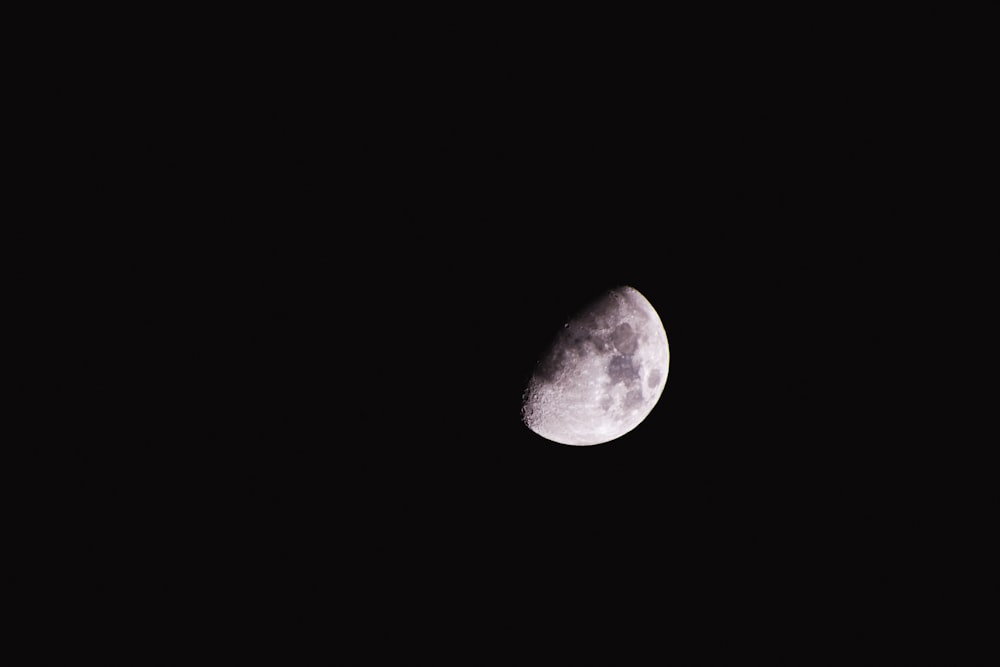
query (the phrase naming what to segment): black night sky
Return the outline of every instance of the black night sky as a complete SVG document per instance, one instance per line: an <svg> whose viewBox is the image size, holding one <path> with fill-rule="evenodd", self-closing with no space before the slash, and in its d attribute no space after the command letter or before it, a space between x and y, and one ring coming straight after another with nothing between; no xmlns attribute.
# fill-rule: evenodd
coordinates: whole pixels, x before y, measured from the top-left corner
<svg viewBox="0 0 1000 667"><path fill-rule="evenodd" d="M936 242L934 220L956 200L944 176L929 176L941 151L913 103L927 93L929 70L901 68L876 38L845 51L835 34L758 39L736 25L606 41L466 35L452 46L390 39L395 49L303 38L234 69L204 90L219 103L187 108L162 150L186 164L185 185L170 196L174 240L159 246L173 268L158 290L182 317L158 334L171 341L164 363L179 415L195 422L157 467L166 487L184 479L188 501L162 505L164 514L186 511L223 553L249 554L261 599L301 600L286 591L314 587L350 599L352 630L375 641L386 627L408 642L430 642L406 620L433 614L437 624L482 645L493 642L486 609L515 608L507 633L523 638L597 624L614 640L649 647L665 628L717 648L718 634L745 647L786 640L864 642L887 631L884 610L915 605L944 589L911 585L927 562L915 557L929 532L947 524L928 476L936 453L912 437L936 438L930 415L913 410L923 342L912 334L941 324L920 309L941 270L922 253ZM531 433L520 421L521 393L535 361L565 319L602 290L633 285L656 307L670 340L671 360L666 389L650 416L624 438L593 447L560 446Z"/></svg>
<svg viewBox="0 0 1000 667"><path fill-rule="evenodd" d="M261 358L248 358L259 394L247 419L263 426L241 456L255 477L256 497L277 524L329 532L314 548L346 552L377 571L376 587L474 604L455 582L468 579L481 595L530 599L541 585L567 605L624 604L628 590L661 602L701 633L722 605L741 634L771 623L792 623L796 632L818 632L794 612L817 602L862 615L867 602L914 594L899 556L909 549L900 506L922 507L902 468L922 466L919 450L903 458L887 430L899 405L885 386L899 378L886 324L907 303L887 298L902 266L885 275L886 260L905 244L905 232L885 210L906 193L894 138L875 128L890 111L869 114L869 95L834 94L822 63L777 73L773 63L730 58L694 66L638 66L639 52L618 67L540 70L531 59L408 89L380 88L355 115L320 115L297 127L298 109L287 109L279 127L292 137L276 149L288 171L262 231ZM633 433L606 445L575 449L544 441L520 424L520 396L534 360L565 318L601 290L625 284L638 288L658 310L669 336L672 358L666 390L654 411ZM860 636L873 631L875 620L851 625Z"/></svg>

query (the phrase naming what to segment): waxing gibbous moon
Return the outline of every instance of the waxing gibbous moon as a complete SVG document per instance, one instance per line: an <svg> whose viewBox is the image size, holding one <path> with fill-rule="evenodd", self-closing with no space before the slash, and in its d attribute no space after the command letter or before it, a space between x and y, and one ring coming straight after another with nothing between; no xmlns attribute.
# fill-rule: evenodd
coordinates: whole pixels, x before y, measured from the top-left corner
<svg viewBox="0 0 1000 667"><path fill-rule="evenodd" d="M645 297L632 287L624 286L608 291L585 307L565 325L536 366L524 395L522 417L527 428L548 440L569 445L595 445L613 440L636 428L650 413L664 390L669 367L669 349L667 336L659 316Z"/></svg>

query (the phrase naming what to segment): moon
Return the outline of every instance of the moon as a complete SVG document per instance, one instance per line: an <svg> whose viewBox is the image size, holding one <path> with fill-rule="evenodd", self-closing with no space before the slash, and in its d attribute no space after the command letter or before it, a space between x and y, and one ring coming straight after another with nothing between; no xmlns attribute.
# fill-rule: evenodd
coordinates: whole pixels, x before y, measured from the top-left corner
<svg viewBox="0 0 1000 667"><path fill-rule="evenodd" d="M609 290L585 307L565 324L536 366L523 396L522 420L529 429L546 439L566 445L596 445L616 439L636 428L650 413L663 392L669 368L669 347L666 332L657 313L647 299L634 288L625 286Z"/></svg>

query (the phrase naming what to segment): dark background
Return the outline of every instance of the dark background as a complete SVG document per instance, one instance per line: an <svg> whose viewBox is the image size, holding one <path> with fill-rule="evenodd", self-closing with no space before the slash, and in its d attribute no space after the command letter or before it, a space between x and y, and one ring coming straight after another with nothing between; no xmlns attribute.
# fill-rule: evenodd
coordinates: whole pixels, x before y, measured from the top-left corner
<svg viewBox="0 0 1000 667"><path fill-rule="evenodd" d="M262 222L266 252L247 280L261 280L260 361L251 414L235 418L266 425L233 453L247 467L259 508L295 539L321 526L300 548L355 561L366 590L378 591L408 615L441 600L444 617L471 633L488 633L477 621L457 620L467 611L505 604L541 624L594 623L638 637L668 625L748 643L795 635L809 645L830 633L843 642L862 641L907 626L894 614L956 595L954 579L926 574L943 539L960 529L941 501L947 477L933 414L915 408L930 329L919 305L935 284L934 259L923 254L939 232L941 211L954 209L954 187L939 170L940 136L924 129L941 93L929 89L935 60L831 41L816 44L808 34L783 41L700 37L671 42L620 39L606 49L522 48L505 40L481 45L483 59L458 57L453 49L410 63L408 53L363 66L357 88L337 79L274 104L265 156L281 176ZM519 423L520 395L537 354L566 317L603 289L622 284L637 287L658 308L671 342L672 360L666 391L651 416L634 432L608 445L577 449L546 442Z"/></svg>
<svg viewBox="0 0 1000 667"><path fill-rule="evenodd" d="M711 655L730 649L801 658L797 648L932 642L912 629L972 590L945 545L969 559L980 553L966 511L985 488L959 483L974 456L942 401L926 401L927 388L950 371L951 356L931 349L965 308L961 286L979 281L983 265L954 259L976 244L952 223L975 218L966 193L985 181L967 154L981 138L970 130L984 91L971 68L980 43L870 17L846 29L831 19L755 17L686 17L598 30L532 19L515 32L441 15L433 32L415 31L404 17L369 30L308 34L300 21L252 31L235 19L198 22L206 34L144 59L109 57L138 65L102 84L100 67L71 99L86 109L109 88L123 104L96 107L118 141L71 152L99 183L74 194L78 207L100 201L102 219L139 222L76 232L115 257L86 267L99 288L73 283L65 296L121 324L90 332L119 364L88 355L80 372L105 379L87 390L118 416L125 444L79 449L73 461L102 470L114 483L97 487L117 525L129 524L130 561L161 564L163 594L181 605L188 590L212 613L287 622L305 636L328 625L376 646L513 648L537 636L622 653L676 640ZM646 421L621 439L595 447L566 447L539 438L520 423L520 397L537 356L565 318L603 289L626 284L643 292L660 314L671 344L671 365L664 395ZM73 235L61 237L67 256L77 248Z"/></svg>

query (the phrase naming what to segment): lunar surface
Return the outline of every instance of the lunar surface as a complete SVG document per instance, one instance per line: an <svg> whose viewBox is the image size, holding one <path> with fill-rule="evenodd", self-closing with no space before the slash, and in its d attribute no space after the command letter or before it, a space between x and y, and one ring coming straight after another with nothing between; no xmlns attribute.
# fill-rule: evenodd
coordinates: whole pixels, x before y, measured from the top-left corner
<svg viewBox="0 0 1000 667"><path fill-rule="evenodd" d="M666 333L658 315L650 303L634 288L626 286L610 290L592 302L566 324L537 365L524 394L522 417L527 427L544 438L567 445L595 445L613 440L636 428L647 416L656 404L665 386L669 365L669 347Z"/></svg>

